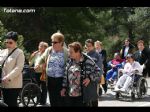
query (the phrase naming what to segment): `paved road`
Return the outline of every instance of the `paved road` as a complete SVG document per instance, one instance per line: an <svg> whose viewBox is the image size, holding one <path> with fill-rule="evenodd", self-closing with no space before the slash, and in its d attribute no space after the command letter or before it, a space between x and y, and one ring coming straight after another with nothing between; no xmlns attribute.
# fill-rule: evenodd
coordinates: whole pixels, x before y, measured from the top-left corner
<svg viewBox="0 0 150 112"><path fill-rule="evenodd" d="M148 93L147 94L144 98L140 99L138 99L136 98L134 102L130 101L130 96L125 99L116 100L114 96L115 96L115 92L112 92L109 88L107 94L103 94L99 99L99 107L121 107L119 106L124 107L132 107L130 106L138 107L142 107L146 106L150 107L150 78L147 78L148 85L149 85L148 89ZM50 106L48 97L47 100L48 105L44 105L47 106L45 107ZM20 104L19 107L22 107L22 104ZM37 105L37 107L42 107L39 105ZM33 104L29 105L32 106L32 105Z"/></svg>
<svg viewBox="0 0 150 112"><path fill-rule="evenodd" d="M122 99L124 98L122 98L118 100L116 100L114 96L115 94L115 92L113 92L109 89L108 88L108 92L107 94L103 94L99 99L99 107L120 107L118 106L127 107L132 107L130 106L138 107L142 107L146 106L150 107L150 78L147 78L148 86L149 86L148 89L147 95L143 96L145 97L141 99L137 99L137 97L133 103L130 99L130 96L126 98Z"/></svg>

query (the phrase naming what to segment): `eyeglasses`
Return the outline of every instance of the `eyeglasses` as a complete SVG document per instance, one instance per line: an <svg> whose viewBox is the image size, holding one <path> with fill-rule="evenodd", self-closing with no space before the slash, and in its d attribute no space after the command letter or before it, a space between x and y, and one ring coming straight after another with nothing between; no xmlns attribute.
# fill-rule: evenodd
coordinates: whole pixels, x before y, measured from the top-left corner
<svg viewBox="0 0 150 112"><path fill-rule="evenodd" d="M50 43L56 44L61 42L57 42L53 41Z"/></svg>
<svg viewBox="0 0 150 112"><path fill-rule="evenodd" d="M13 44L13 42L4 42L7 44Z"/></svg>

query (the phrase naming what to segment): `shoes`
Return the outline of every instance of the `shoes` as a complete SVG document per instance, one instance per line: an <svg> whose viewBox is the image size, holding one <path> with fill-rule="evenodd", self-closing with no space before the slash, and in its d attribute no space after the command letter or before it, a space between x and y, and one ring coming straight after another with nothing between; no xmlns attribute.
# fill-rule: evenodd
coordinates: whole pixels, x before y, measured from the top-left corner
<svg viewBox="0 0 150 112"><path fill-rule="evenodd" d="M122 88L119 90L122 92L127 92L126 89Z"/></svg>
<svg viewBox="0 0 150 112"><path fill-rule="evenodd" d="M117 87L115 87L113 91L116 92L120 91L121 90Z"/></svg>
<svg viewBox="0 0 150 112"><path fill-rule="evenodd" d="M114 81L111 79L108 80L109 84L113 84Z"/></svg>

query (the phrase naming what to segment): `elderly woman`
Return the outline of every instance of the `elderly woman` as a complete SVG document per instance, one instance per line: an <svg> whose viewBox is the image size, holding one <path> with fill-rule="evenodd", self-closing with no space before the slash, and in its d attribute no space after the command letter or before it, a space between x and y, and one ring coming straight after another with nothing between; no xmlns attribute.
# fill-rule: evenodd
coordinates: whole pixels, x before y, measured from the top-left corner
<svg viewBox="0 0 150 112"><path fill-rule="evenodd" d="M128 87L130 86L132 79L132 74L137 73L141 75L143 70L143 69L139 62L135 61L134 62L134 58L132 54L129 54L125 57L127 58L127 62L124 67L125 68L120 71L120 72L124 73L123 74L119 79L117 83L116 84L114 91L128 92L126 91L128 91Z"/></svg>
<svg viewBox="0 0 150 112"><path fill-rule="evenodd" d="M39 68L39 70L38 68L35 72L35 77L38 84L42 91L41 96L40 103L41 105L45 105L46 104L47 94L46 81L44 80L45 79L41 80L42 75L45 75L42 73L45 73L45 64L41 64ZM37 66L38 61L44 52L47 47L48 47L48 43L42 41L42 42L39 43L38 50L31 54L31 56L29 62L30 66Z"/></svg>
<svg viewBox="0 0 150 112"><path fill-rule="evenodd" d="M56 33L54 33L51 37L52 42L52 46L48 47L43 54L39 60L39 61L35 69L39 68L39 65L43 63L46 63L46 67L47 83L47 87L49 94L49 100L52 107L57 106L63 106L62 98L60 94L61 88L62 88L62 84L65 68L66 61L68 57L68 51L64 46L64 35L62 33L58 32Z"/></svg>
<svg viewBox="0 0 150 112"><path fill-rule="evenodd" d="M125 61L125 60L120 58L120 54L119 53L115 53L114 55L114 59L108 62L108 65L111 69L107 72L106 76L106 80L110 82L111 83L113 83L116 79L118 74L118 70L121 68L123 68Z"/></svg>
<svg viewBox="0 0 150 112"><path fill-rule="evenodd" d="M65 74L63 82L63 87L61 91L61 95L64 96L67 94L69 98L69 105L67 106L84 106L84 103L86 103L90 101L94 101L98 99L97 92L97 84L95 83L100 74L99 75L100 70L93 60L88 56L86 54L82 53L82 47L80 43L78 42L74 42L71 44L69 44L69 54L70 58L67 62L67 65L65 70ZM91 86L92 85L91 84L95 85L95 86ZM92 87L90 89L90 86Z"/></svg>
<svg viewBox="0 0 150 112"><path fill-rule="evenodd" d="M13 107L17 107L18 106L17 101L18 96L21 88L22 88L23 83L22 76L22 72L24 64L25 59L23 51L21 49L17 48L17 44L18 36L17 32L10 31L12 32L8 32L6 36L6 42L5 40L6 45L6 49L0 51L0 65L2 65L2 90L4 102L5 103L9 106Z"/></svg>

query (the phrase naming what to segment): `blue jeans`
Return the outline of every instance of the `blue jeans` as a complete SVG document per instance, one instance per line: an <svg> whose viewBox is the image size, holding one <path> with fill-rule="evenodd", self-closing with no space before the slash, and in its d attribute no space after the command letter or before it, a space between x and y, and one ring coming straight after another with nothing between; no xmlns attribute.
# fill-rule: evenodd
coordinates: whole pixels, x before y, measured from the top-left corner
<svg viewBox="0 0 150 112"><path fill-rule="evenodd" d="M108 71L106 75L106 80L109 80L111 77L113 81L114 80L117 78L117 71L112 69Z"/></svg>

